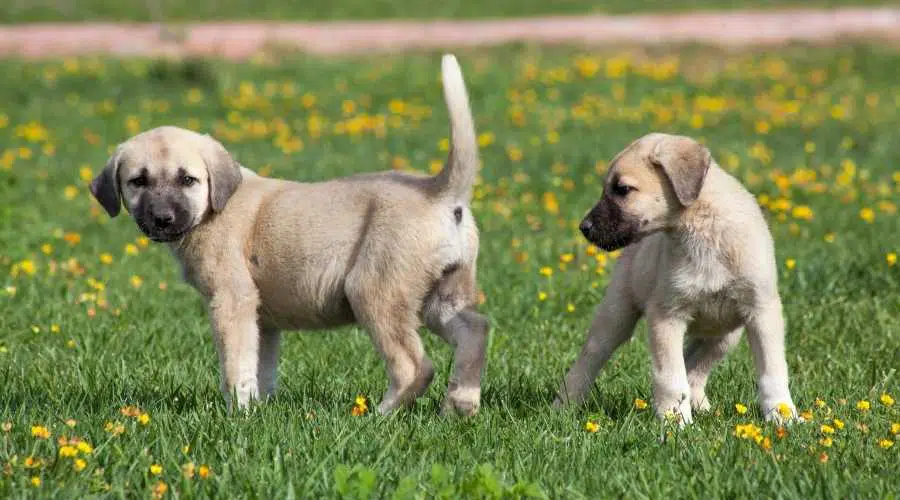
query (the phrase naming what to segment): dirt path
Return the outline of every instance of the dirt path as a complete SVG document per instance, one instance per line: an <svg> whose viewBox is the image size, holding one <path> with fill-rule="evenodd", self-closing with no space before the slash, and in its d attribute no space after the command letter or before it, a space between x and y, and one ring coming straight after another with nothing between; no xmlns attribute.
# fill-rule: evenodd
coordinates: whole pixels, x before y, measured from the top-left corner
<svg viewBox="0 0 900 500"><path fill-rule="evenodd" d="M175 55L196 54L237 60L246 58L272 47L300 50L318 54L347 54L376 51L436 50L526 42L584 44L592 45L698 43L725 46L775 45L796 41L826 43L845 38L879 39L894 42L900 41L900 7L871 9L849 8L831 10L801 9L770 11L697 12L684 14L611 16L599 15L498 20L287 23L276 22L190 23L179 26L152 24L35 24L0 26L0 57L38 58L93 54L124 56Z"/></svg>

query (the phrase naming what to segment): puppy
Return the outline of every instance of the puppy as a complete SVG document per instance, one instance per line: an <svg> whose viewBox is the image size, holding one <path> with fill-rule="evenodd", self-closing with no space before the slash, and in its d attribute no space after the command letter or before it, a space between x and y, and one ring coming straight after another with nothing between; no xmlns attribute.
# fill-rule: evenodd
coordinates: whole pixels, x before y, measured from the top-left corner
<svg viewBox="0 0 900 500"><path fill-rule="evenodd" d="M454 365L443 410L473 416L480 407L480 388L489 324L477 311L476 267L480 236L469 205L479 160L474 126L462 73L454 55L444 55L442 62L443 93L449 113L452 146L444 170L432 177L395 172L358 175L317 183L302 183L264 178L238 164L220 143L209 136L170 126L145 131L120 145L91 185L91 192L112 218L118 215L122 202L141 230L153 241L167 244L182 267L185 279L206 299L221 370L222 388L228 407L244 408L253 400L266 398L275 391L281 329L325 329L353 323L364 326L385 361L390 384L377 409L382 415L411 402L426 391L435 373L416 330L423 324L455 347Z"/></svg>
<svg viewBox="0 0 900 500"><path fill-rule="evenodd" d="M704 389L711 370L738 341L745 327L755 362L762 409L767 420L791 420L797 413L789 391L784 346L784 327L772 238L755 198L734 178L717 166L707 149L689 137L653 133L636 140L611 161L602 197L581 222L580 230L588 240L608 252L624 247L579 357L560 388L555 405L583 401L600 369L621 344L630 338L641 315L648 320L655 414L663 418L668 411L680 416L682 425L692 423L692 411L711 408Z"/></svg>

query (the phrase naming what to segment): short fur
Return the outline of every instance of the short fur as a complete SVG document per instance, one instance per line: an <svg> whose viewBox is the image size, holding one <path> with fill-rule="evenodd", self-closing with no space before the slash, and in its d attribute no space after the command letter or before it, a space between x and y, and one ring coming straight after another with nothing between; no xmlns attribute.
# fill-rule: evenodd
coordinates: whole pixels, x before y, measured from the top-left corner
<svg viewBox="0 0 900 500"><path fill-rule="evenodd" d="M141 229L155 241L166 242L182 266L185 278L206 298L222 374L222 389L229 404L244 407L252 400L269 396L275 388L281 329L316 329L356 323L365 327L385 360L391 384L377 408L382 414L414 401L429 386L434 372L416 329L423 323L455 347L455 360L444 408L470 416L478 411L488 327L487 319L477 312L476 264L479 242L477 225L468 206L479 160L474 127L462 74L453 55L445 55L442 62L443 87L451 124L451 149L446 167L435 177L389 172L351 176L318 183L300 183L261 177L240 166L219 142L210 137L175 127L160 127L135 136L121 145L92 185L92 192L112 217L118 213L121 198Z"/></svg>
<svg viewBox="0 0 900 500"><path fill-rule="evenodd" d="M681 417L682 424L692 423L692 410L711 407L704 388L711 369L738 341L745 326L756 364L762 409L767 419L784 420L780 407L792 419L797 413L789 391L784 346L784 327L772 238L755 198L735 179L716 165L707 149L689 137L650 133L628 146L612 161L601 198L580 225L585 237L607 251L624 247L603 300L598 308L584 347L560 388L555 406L584 400L601 368L620 345L631 337L637 322L642 315L648 320L655 410L660 418L670 411Z"/></svg>

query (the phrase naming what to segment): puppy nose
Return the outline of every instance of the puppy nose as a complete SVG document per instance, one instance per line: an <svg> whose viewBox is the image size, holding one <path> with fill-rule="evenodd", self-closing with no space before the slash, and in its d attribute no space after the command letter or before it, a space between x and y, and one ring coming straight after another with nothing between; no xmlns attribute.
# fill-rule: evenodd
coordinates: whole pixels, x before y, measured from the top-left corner
<svg viewBox="0 0 900 500"><path fill-rule="evenodd" d="M155 226L159 229L164 229L170 226L174 221L174 214L168 211L167 213L154 214L154 220Z"/></svg>
<svg viewBox="0 0 900 500"><path fill-rule="evenodd" d="M579 227L580 230L585 237L588 237L590 233L593 228L593 224L590 220L584 219L581 223Z"/></svg>

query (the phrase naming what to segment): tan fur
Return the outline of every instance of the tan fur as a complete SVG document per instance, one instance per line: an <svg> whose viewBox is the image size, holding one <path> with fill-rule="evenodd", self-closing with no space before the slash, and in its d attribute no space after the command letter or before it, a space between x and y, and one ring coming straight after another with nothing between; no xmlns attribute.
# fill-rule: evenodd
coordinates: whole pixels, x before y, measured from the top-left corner
<svg viewBox="0 0 900 500"><path fill-rule="evenodd" d="M584 400L602 366L622 343L629 339L640 316L648 319L655 411L661 418L670 411L681 417L682 424L692 423L692 409L709 409L704 387L711 369L737 342L745 326L756 364L762 409L767 419L782 420L778 408L783 402L795 417L796 410L789 391L784 348L784 329L772 238L756 200L740 183L716 165L706 148L687 137L652 133L634 142L612 161L602 198L583 220L581 228L587 238L609 250L625 246L581 352L560 388L556 405ZM623 185L632 188L622 197Z"/></svg>
<svg viewBox="0 0 900 500"><path fill-rule="evenodd" d="M314 184L264 178L238 165L221 144L208 136L173 127L162 127L139 134L123 144L91 188L114 216L110 202L116 189L140 226L161 241L167 241L182 266L185 277L207 300L222 372L222 388L230 405L233 397L239 407L273 392L281 329L319 329L355 323L365 327L385 360L391 383L378 408L382 414L414 401L430 384L434 372L416 330L424 323L456 348L455 364L444 408L468 415L478 412L488 322L477 312L476 265L480 237L468 204L478 160L474 128L462 75L454 57L447 55L443 61L444 90L451 121L451 152L446 168L435 178L390 172L352 176ZM132 180L145 171L150 187L134 187ZM175 214L173 222L157 227L170 211ZM152 199L148 190L161 193Z"/></svg>

